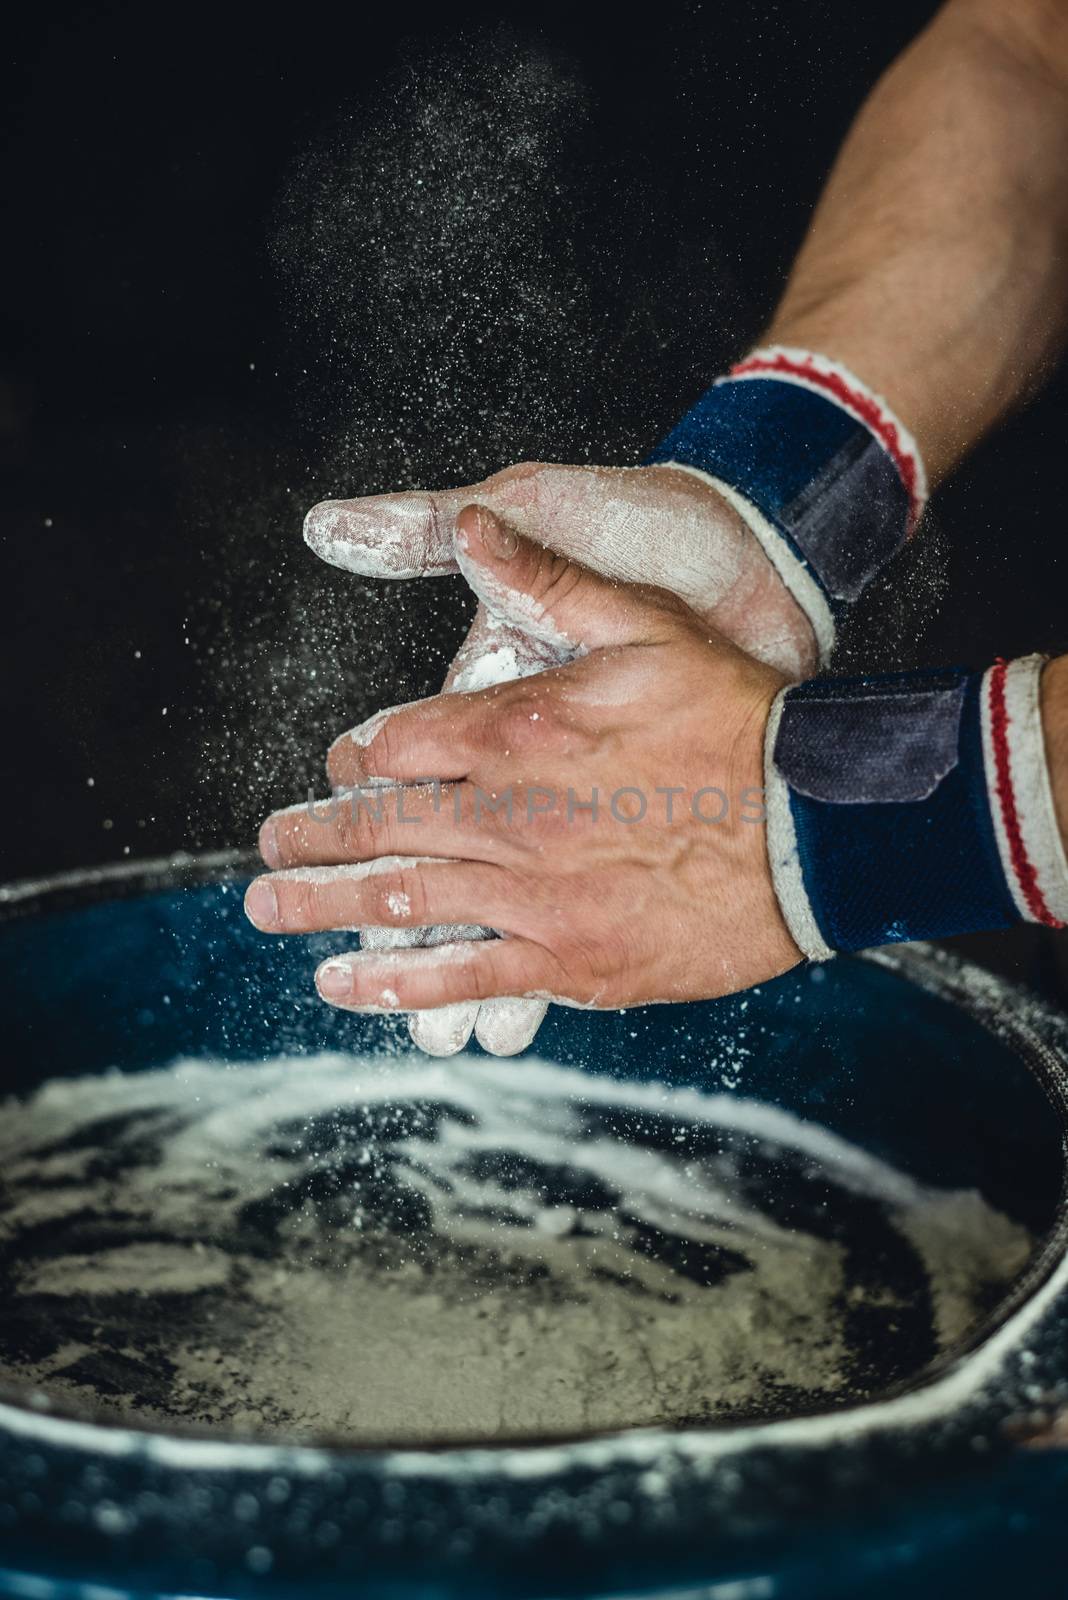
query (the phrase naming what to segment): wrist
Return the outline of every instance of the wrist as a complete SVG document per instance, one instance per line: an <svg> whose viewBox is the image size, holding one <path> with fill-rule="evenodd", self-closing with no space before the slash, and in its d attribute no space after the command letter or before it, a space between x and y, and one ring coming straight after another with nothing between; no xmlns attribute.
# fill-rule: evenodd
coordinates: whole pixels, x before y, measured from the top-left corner
<svg viewBox="0 0 1068 1600"><path fill-rule="evenodd" d="M762 342L819 351L848 370L860 374L908 429L923 463L928 492L936 488L966 453L967 445L961 442L961 421L940 390L938 400L932 400L931 349L926 343L916 357L889 347L879 314L885 286L867 279L854 286L839 287L831 299L796 308L786 300L782 309L787 315L775 317ZM942 382L951 383L952 352L940 349L937 362ZM957 375L961 384L967 383L967 373ZM851 331L843 337L843 323L847 323Z"/></svg>
<svg viewBox="0 0 1068 1600"><path fill-rule="evenodd" d="M1046 663L1041 676L1040 692L1040 708L1047 765L1053 804L1062 843L1068 847L1068 654Z"/></svg>
<svg viewBox="0 0 1068 1600"><path fill-rule="evenodd" d="M974 674L957 669L854 680L817 680L782 692L772 709L765 746L769 860L786 922L800 948L814 960L834 952L1000 927L1025 919L1060 927L1068 917L1068 867L1054 809L1039 711L1040 657L1030 657Z"/></svg>
<svg viewBox="0 0 1068 1600"><path fill-rule="evenodd" d="M834 646L835 625L917 526L926 496L924 469L915 441L883 400L845 368L810 351L770 347L753 352L712 386L653 453L651 462L669 464L700 476L741 516L811 625L824 662Z"/></svg>

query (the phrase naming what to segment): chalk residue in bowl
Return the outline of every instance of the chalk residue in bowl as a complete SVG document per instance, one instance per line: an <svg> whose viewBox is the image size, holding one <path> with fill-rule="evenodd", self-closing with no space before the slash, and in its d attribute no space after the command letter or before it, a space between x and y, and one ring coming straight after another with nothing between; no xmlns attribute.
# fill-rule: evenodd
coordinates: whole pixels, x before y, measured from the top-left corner
<svg viewBox="0 0 1068 1600"><path fill-rule="evenodd" d="M1028 1259L1030 1236L973 1192L926 1187L820 1127L751 1101L660 1084L622 1084L544 1061L393 1064L322 1055L241 1067L193 1060L145 1073L50 1082L0 1117L0 1246L6 1288L0 1327L0 1379L11 1388L40 1387L57 1402L144 1424L183 1422L223 1434L298 1440L332 1437L363 1443L539 1438L645 1425L777 1417L858 1402L896 1379L914 1375L975 1322Z"/></svg>

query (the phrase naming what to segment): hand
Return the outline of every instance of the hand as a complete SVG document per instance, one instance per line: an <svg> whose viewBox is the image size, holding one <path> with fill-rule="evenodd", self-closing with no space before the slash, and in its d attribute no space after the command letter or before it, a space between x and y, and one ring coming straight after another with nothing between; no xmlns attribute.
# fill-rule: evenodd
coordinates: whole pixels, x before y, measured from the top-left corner
<svg viewBox="0 0 1068 1600"><path fill-rule="evenodd" d="M522 534L538 537L562 555L624 582L642 581L669 590L750 654L799 678L817 664L812 628L739 515L707 482L684 470L664 466L630 469L533 465L514 466L477 485L450 491L390 495L316 505L307 517L304 534L315 552L335 565L369 576L409 578L457 571L451 538L457 511L474 501L494 510ZM474 1025L481 1044L497 1053L514 1053L531 1041L544 1012L544 1003L494 1003L414 1016L410 1027L415 1042L436 1055L462 1048ZM446 682L446 689L465 690L535 671L558 659L549 648L532 646L523 630L504 627L481 607ZM442 931L411 931L404 942L437 940ZM485 936L489 930L471 928L470 936Z"/></svg>
<svg viewBox="0 0 1068 1600"><path fill-rule="evenodd" d="M406 580L457 572L452 533L459 510L474 503L493 511L519 533L604 576L626 583L642 583L668 590L747 653L797 679L811 675L819 663L812 627L737 511L700 475L674 466L632 468L580 467L527 463L508 468L481 483L452 490L402 493L320 503L312 508L305 521L306 542L326 562L363 576ZM475 643L492 649L496 641L481 609L462 653L461 669L473 661Z"/></svg>
<svg viewBox="0 0 1068 1600"><path fill-rule="evenodd" d="M334 747L334 774L351 785L388 777L404 783L437 771L446 782L383 791L404 803L314 820L303 807L276 814L265 823L261 840L265 861L280 870L250 886L246 907L257 926L276 933L371 925L402 929L447 924L491 924L502 938L421 948L368 949L324 962L316 978L323 999L354 1010L417 1010L518 995L609 1008L720 995L769 978L799 960L774 896L759 810L764 724L783 677L713 634L694 613L664 591L620 587L513 532L487 510L469 506L457 519L453 544L457 565L494 617L577 654L571 664L475 693L442 695L374 719L366 740ZM597 790L598 814L582 810Z"/></svg>

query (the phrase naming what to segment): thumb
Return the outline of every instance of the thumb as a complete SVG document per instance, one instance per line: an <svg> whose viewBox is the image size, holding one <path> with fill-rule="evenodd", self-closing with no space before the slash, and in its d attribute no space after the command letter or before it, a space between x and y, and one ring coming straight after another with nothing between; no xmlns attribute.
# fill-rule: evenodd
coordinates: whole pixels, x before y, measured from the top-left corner
<svg viewBox="0 0 1068 1600"><path fill-rule="evenodd" d="M639 591L615 583L520 534L484 506L468 505L457 516L453 538L456 563L473 591L496 621L512 626L563 655L601 647L636 642L648 636L651 606Z"/></svg>
<svg viewBox="0 0 1068 1600"><path fill-rule="evenodd" d="M477 485L446 491L397 493L319 502L306 514L303 538L316 555L331 565L365 577L405 579L456 572L451 533L457 513L479 490Z"/></svg>

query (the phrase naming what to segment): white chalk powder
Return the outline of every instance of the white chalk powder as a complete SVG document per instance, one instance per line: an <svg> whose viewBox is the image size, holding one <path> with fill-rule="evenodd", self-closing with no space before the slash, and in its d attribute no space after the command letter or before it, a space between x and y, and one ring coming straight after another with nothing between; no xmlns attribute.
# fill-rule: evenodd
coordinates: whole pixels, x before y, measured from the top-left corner
<svg viewBox="0 0 1068 1600"><path fill-rule="evenodd" d="M220 1433L300 1440L331 1436L362 1443L527 1438L720 1418L774 1417L853 1402L896 1376L909 1375L966 1330L1029 1256L1028 1234L969 1192L930 1189L812 1124L738 1098L656 1085L628 1086L534 1059L516 1067L461 1057L445 1067L322 1055L247 1067L184 1061L169 1069L49 1084L0 1116L0 1235L10 1282L0 1324L0 1381L120 1420L192 1423Z"/></svg>

